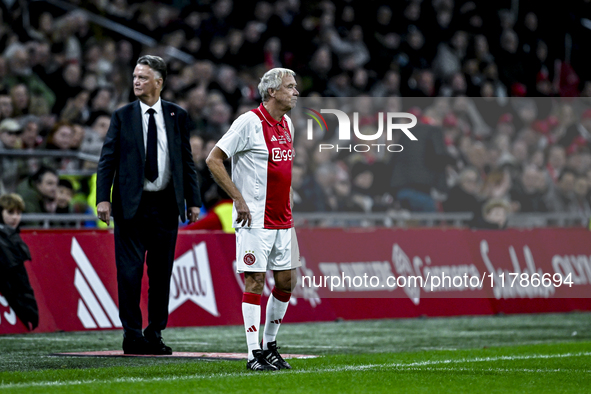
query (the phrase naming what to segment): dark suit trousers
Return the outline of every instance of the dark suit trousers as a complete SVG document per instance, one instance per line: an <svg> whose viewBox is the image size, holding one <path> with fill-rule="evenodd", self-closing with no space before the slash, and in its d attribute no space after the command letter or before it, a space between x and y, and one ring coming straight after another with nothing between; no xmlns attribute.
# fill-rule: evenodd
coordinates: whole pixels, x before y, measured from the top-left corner
<svg viewBox="0 0 591 394"><path fill-rule="evenodd" d="M115 219L115 247L117 271L119 306L120 317L126 338L142 337L142 316L140 308L141 284L145 261L147 266L149 283L148 296L148 325L144 332L146 339L159 339L167 323L171 272L173 267L175 248L178 230L178 210L173 187L169 186L166 190L158 192L143 192L138 211L133 219Z"/></svg>

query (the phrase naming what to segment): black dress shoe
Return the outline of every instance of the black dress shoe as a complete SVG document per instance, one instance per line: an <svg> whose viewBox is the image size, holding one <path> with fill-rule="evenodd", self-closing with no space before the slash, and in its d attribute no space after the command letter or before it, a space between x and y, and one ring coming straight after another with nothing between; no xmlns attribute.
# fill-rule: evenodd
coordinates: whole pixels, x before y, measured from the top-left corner
<svg viewBox="0 0 591 394"><path fill-rule="evenodd" d="M139 337L137 338L124 338L122 347L123 347L124 354L132 354L141 355L150 354L151 347L150 349L149 342L143 337Z"/></svg>
<svg viewBox="0 0 591 394"><path fill-rule="evenodd" d="M148 348L150 352L149 354L154 355L172 355L172 351L171 347L167 346L163 341L161 338L153 340L149 341L148 342Z"/></svg>

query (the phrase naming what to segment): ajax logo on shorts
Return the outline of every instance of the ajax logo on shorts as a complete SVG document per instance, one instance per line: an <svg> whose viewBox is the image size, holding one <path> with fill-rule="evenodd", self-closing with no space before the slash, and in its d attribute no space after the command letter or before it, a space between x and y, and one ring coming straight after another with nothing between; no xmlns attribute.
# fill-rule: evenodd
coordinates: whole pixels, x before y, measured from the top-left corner
<svg viewBox="0 0 591 394"><path fill-rule="evenodd" d="M289 149L273 148L271 152L273 161L291 161L293 158L293 150Z"/></svg>
<svg viewBox="0 0 591 394"><path fill-rule="evenodd" d="M253 251L246 251L243 259L244 263L249 266L254 264L256 262L256 258Z"/></svg>

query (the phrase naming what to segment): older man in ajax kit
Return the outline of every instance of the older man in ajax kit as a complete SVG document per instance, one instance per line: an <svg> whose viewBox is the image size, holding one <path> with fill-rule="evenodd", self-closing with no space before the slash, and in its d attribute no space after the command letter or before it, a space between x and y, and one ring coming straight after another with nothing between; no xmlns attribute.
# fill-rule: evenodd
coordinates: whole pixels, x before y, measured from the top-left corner
<svg viewBox="0 0 591 394"><path fill-rule="evenodd" d="M282 68L275 68L264 74L258 87L263 102L259 107L240 116L215 146L206 161L216 181L234 201L233 220L236 231L237 271L245 275L245 291L243 296L242 307L248 350L247 368L251 370L275 370L292 368L277 351L276 335L286 312L295 280L295 270L300 264L290 202L293 149L293 125L286 113L296 106L298 94L294 71ZM267 304L265 325L262 343L258 343L261 311L260 303L265 281L265 274L268 269L273 271L275 286ZM226 171L222 161L232 156L232 179Z"/></svg>

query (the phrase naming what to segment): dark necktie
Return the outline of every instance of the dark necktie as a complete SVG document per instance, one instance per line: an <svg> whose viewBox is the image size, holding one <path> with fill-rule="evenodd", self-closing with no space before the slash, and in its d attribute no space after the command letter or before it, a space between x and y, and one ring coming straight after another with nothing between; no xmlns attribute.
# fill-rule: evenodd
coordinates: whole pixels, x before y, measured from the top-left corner
<svg viewBox="0 0 591 394"><path fill-rule="evenodd" d="M147 144L146 155L145 172L145 176L150 182L154 182L158 177L157 137L157 129L154 114L155 110L151 108L147 110L149 114Z"/></svg>

